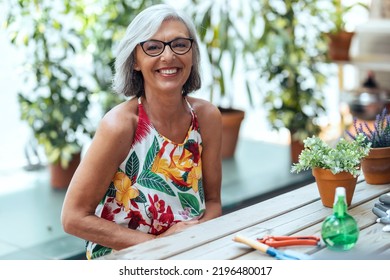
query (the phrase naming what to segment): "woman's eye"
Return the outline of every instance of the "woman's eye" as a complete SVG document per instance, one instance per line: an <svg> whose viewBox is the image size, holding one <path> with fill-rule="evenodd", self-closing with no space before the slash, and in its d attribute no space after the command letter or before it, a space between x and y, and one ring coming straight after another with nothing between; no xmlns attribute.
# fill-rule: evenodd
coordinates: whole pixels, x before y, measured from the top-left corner
<svg viewBox="0 0 390 280"><path fill-rule="evenodd" d="M161 49L161 46L157 44L151 44L147 46L147 50L157 50Z"/></svg>

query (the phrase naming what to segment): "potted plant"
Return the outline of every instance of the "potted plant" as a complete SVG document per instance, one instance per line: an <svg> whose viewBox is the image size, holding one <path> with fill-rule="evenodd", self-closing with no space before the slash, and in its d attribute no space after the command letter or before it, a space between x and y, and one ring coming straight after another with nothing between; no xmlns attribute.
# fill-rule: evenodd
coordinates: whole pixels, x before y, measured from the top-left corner
<svg viewBox="0 0 390 280"><path fill-rule="evenodd" d="M347 204L350 205L351 203L357 180L361 172L360 168L362 159L368 155L371 144L367 142L364 134L358 134L353 140L349 141L341 137L335 146L331 146L317 136L308 137L304 141L304 148L299 156L299 161L291 166L291 172L296 173L306 170L311 169L317 183L321 199L324 206L329 207L333 207L334 196L336 187L341 186L346 188L347 194Z"/></svg>
<svg viewBox="0 0 390 280"><path fill-rule="evenodd" d="M25 55L22 65L24 81L20 82L21 86L18 96L21 112L21 119L29 124L38 143L43 146L51 170L50 182L52 186L58 188L67 187L80 159L80 155L84 139L89 138L92 129L87 116L90 103L90 91L84 82L85 76L81 75L79 70L82 66L77 63L79 48L80 38L76 36L72 24L71 15L65 14L60 1L49 1L15 0L9 10L7 19L5 23L7 30L10 35L10 41L24 51Z"/></svg>
<svg viewBox="0 0 390 280"><path fill-rule="evenodd" d="M374 123L366 121L360 122L355 118L353 126L354 128L354 133L347 130L347 134L353 139L357 139L355 135L361 134L365 135L365 141L371 145L370 153L362 160L362 169L366 182L370 184L385 184L390 183L390 118L385 107L382 112L376 116Z"/></svg>
<svg viewBox="0 0 390 280"><path fill-rule="evenodd" d="M327 36L329 41L329 45L328 55L330 60L337 61L347 61L350 59L349 54L350 47L354 32L346 28L346 18L351 10L359 6L364 9L368 10L368 6L361 2L355 2L349 5L344 5L343 0L333 0L326 3L330 6L326 9L325 9L331 24L330 29L327 33Z"/></svg>
<svg viewBox="0 0 390 280"><path fill-rule="evenodd" d="M326 74L321 66L326 62L326 39L320 24L309 24L301 19L306 19L310 22L321 22L323 13L318 5L318 1L298 0L273 2L273 1L262 0L257 11L254 12L256 21L260 21L256 26L262 26L263 32L253 33L254 38L252 43L253 51L260 78L258 82L264 97L264 103L268 120L273 128L277 130L286 128L291 134L291 161L296 162L303 147L303 140L310 135L319 135L322 129L319 120L325 113L323 90L326 80Z"/></svg>
<svg viewBox="0 0 390 280"><path fill-rule="evenodd" d="M21 108L22 119L27 121L39 142L45 149L51 173L50 179L51 185L58 188L67 186L78 164L82 147L94 132L94 128L88 120L93 116L89 115L91 105L95 105L94 110L103 114L123 100L123 98L113 93L111 87L114 59L113 52L115 39L123 35L129 23L129 18L133 17L148 5L162 2L153 0L145 1L130 5L124 0L104 1L92 9L82 1L53 1L13 0L6 24L7 29L11 35L10 41L18 46L23 45L30 56L23 63L26 69L26 78L32 83L19 96L19 101ZM80 59L87 62L88 70L78 63ZM63 182L61 174L66 175ZM93 100L99 104L90 104ZM32 24L27 26L26 21Z"/></svg>

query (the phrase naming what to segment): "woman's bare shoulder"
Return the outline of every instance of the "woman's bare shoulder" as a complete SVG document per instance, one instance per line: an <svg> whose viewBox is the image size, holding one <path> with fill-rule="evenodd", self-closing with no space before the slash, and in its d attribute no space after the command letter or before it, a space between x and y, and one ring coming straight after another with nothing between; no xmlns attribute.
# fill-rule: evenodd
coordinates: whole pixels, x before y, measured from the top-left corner
<svg viewBox="0 0 390 280"><path fill-rule="evenodd" d="M188 100L194 110L198 120L200 129L202 133L203 140L206 141L210 138L218 137L220 135L222 127L222 122L220 110L213 104L208 101L203 99L196 98L190 97Z"/></svg>
<svg viewBox="0 0 390 280"><path fill-rule="evenodd" d="M121 103L114 107L104 115L99 125L99 129L111 135L115 135L120 137L124 134L126 135L135 131L137 124L138 118L137 99L132 99Z"/></svg>
<svg viewBox="0 0 390 280"><path fill-rule="evenodd" d="M215 105L208 101L203 99L192 97L187 97L187 99L191 105L198 117L198 118L205 119L212 117L216 117L219 118L220 116L220 112L218 108Z"/></svg>

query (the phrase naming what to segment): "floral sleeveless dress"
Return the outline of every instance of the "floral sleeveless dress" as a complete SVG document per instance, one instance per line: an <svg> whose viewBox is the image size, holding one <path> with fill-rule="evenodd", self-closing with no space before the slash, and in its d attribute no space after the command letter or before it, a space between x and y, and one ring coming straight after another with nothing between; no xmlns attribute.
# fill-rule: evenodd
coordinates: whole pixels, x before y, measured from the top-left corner
<svg viewBox="0 0 390 280"><path fill-rule="evenodd" d="M190 109L192 116L192 121L186 137L183 143L175 143L158 133L151 123L143 107L140 99L138 99L138 113L139 117L138 124L132 145L126 159L119 167L104 197L96 208L95 215L126 227L155 235L161 234L174 224L180 221L199 219L205 211L205 203L202 182L202 165L201 161L202 141L196 115L189 102L185 100ZM110 253L114 250L88 241L86 245L86 254L88 259L96 258Z"/></svg>

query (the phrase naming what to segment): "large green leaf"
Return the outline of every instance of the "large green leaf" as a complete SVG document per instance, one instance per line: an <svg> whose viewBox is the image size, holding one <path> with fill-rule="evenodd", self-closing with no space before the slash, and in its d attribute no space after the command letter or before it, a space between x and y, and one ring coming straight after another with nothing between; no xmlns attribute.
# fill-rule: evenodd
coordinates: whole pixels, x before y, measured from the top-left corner
<svg viewBox="0 0 390 280"><path fill-rule="evenodd" d="M192 214L197 216L201 214L200 207L199 203L197 199L194 195L186 193L179 193L179 198L183 209L188 208L189 208Z"/></svg>
<svg viewBox="0 0 390 280"><path fill-rule="evenodd" d="M147 202L146 195L145 197L144 193L139 190L139 194L134 200L135 202L140 203L145 203Z"/></svg>
<svg viewBox="0 0 390 280"><path fill-rule="evenodd" d="M130 157L126 163L126 167L125 168L126 170L126 174L132 179L138 174L139 168L139 160L135 152L133 152L130 156Z"/></svg>
<svg viewBox="0 0 390 280"><path fill-rule="evenodd" d="M159 144L157 138L155 137L152 144L147 153L143 167L143 170L150 170L152 166L157 153L159 152L160 148L159 149Z"/></svg>
<svg viewBox="0 0 390 280"><path fill-rule="evenodd" d="M205 198L204 190L202 180L199 180L198 183L198 190L202 204L204 202Z"/></svg>
<svg viewBox="0 0 390 280"><path fill-rule="evenodd" d="M96 245L96 246L93 253L91 257L93 259L106 255L112 252L112 249L110 248L104 247L100 245Z"/></svg>
<svg viewBox="0 0 390 280"><path fill-rule="evenodd" d="M115 197L116 195L116 189L113 182L111 182L109 188L106 193L106 196L111 197Z"/></svg>
<svg viewBox="0 0 390 280"><path fill-rule="evenodd" d="M154 173L149 170L143 170L140 175L137 181L138 183L144 187L157 190L161 192L165 193L171 196L175 196L175 194L165 180L155 173Z"/></svg>

